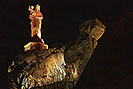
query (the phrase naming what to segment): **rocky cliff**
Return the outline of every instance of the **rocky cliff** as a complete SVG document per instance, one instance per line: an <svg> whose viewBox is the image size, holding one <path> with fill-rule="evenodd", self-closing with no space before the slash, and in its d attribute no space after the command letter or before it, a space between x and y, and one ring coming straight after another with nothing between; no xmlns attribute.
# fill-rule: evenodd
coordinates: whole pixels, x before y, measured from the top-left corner
<svg viewBox="0 0 133 89"><path fill-rule="evenodd" d="M103 34L105 30L105 26L97 19L92 19L83 23L80 27L80 34L76 41L69 42L61 46L55 48L45 49L35 49L24 52L16 56L9 65L8 68L8 73L9 87L12 89L71 89L75 86L83 71L93 52L97 45L97 41Z"/></svg>

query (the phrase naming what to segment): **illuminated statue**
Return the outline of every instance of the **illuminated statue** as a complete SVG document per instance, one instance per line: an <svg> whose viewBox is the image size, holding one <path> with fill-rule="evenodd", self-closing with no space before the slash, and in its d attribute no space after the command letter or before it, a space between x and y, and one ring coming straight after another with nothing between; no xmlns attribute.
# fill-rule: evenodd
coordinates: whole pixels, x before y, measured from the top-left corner
<svg viewBox="0 0 133 89"><path fill-rule="evenodd" d="M33 8L34 10L34 6L29 6L28 10L30 11L29 19L31 20L31 24L30 22L31 26L31 37L34 37L32 36L37 35L41 40L41 21L43 18L43 16L41 12L40 11L40 6L38 5L37 4L34 12Z"/></svg>
<svg viewBox="0 0 133 89"><path fill-rule="evenodd" d="M31 23L31 39L32 39L29 43L24 46L25 50L24 48L24 51L35 49L48 49L48 45L46 43L45 45L43 39L41 39L41 22L43 18L43 16L41 12L40 11L40 6L38 5L37 4L35 9L34 11L34 6L29 6L28 10L30 11L29 19L31 20L30 25Z"/></svg>

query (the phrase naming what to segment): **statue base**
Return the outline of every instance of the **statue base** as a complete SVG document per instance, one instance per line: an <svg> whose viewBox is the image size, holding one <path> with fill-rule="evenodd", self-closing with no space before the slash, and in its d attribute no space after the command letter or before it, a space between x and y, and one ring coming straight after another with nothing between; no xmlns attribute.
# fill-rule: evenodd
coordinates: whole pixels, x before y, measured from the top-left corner
<svg viewBox="0 0 133 89"><path fill-rule="evenodd" d="M24 51L26 51L36 49L48 49L48 45L40 42L30 42L24 46Z"/></svg>

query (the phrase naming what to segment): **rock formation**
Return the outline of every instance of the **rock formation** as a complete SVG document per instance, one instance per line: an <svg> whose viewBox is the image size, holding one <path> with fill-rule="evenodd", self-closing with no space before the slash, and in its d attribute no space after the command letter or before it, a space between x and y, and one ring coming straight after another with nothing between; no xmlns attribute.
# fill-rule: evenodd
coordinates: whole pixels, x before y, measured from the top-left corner
<svg viewBox="0 0 133 89"><path fill-rule="evenodd" d="M80 26L80 36L75 41L69 42L61 46L56 48L44 49L39 49L37 48L30 50L24 52L15 57L9 65L8 67L8 71L9 87L12 89L71 89L75 86L83 71L93 52L97 45L97 41L103 34L105 30L105 26L97 19L92 19L87 21Z"/></svg>

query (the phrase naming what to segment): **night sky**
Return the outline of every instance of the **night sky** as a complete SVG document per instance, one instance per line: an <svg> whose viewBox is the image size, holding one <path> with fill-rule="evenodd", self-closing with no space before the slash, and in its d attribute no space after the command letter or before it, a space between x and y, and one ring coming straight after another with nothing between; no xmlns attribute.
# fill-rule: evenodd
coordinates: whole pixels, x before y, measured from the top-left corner
<svg viewBox="0 0 133 89"><path fill-rule="evenodd" d="M0 3L0 38L1 42L0 47L0 89L7 89L7 66L10 61L18 54L23 50L23 46L29 42L30 38L30 21L28 17L29 13L28 8L29 5L34 5L39 4L41 7L41 11L44 17L42 27L42 38L44 39L45 43L49 45L49 47L54 47L61 44L65 43L71 40L75 40L79 34L79 26L85 21L91 18L97 18L103 23L104 23L107 28L103 36L99 39L97 48L95 50L78 83L75 89L133 89L133 56L132 58L133 52L133 36L132 38L133 32L133 0L9 0L1 0Z"/></svg>

